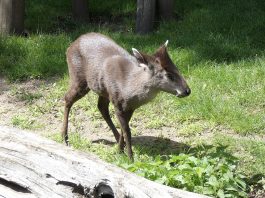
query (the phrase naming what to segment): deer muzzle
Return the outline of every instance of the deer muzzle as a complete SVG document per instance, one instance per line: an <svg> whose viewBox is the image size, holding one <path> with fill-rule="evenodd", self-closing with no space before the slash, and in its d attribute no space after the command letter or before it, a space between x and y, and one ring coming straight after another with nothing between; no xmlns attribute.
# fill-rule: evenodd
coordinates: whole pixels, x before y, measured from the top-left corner
<svg viewBox="0 0 265 198"><path fill-rule="evenodd" d="M188 86L188 88L182 91L178 90L175 91L177 91L176 96L180 98L186 97L190 95L191 91L191 90Z"/></svg>

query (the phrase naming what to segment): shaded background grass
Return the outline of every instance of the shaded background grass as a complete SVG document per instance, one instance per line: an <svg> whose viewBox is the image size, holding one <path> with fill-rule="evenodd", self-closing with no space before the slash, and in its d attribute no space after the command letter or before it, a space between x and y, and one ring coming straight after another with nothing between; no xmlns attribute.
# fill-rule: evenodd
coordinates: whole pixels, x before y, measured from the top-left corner
<svg viewBox="0 0 265 198"><path fill-rule="evenodd" d="M263 2L256 0L240 2L235 0L229 1L186 1L176 0L175 4L176 8L176 19L169 23L161 23L154 34L145 37L135 36L133 31L134 27L136 2L132 0L122 1L102 1L101 4L94 0L89 1L90 21L84 25L76 22L72 19L70 2L66 1L39 1L34 0L26 2L26 27L32 35L28 41L22 38L1 38L2 57L8 56L20 64L14 64L12 67L7 66L3 69L3 65L10 65L10 61L6 60L1 64L1 72L15 69L16 66L21 69L21 64L29 67L36 67L36 63L39 63L40 77L45 77L53 75L61 75L66 71L65 64L64 57L61 52L68 46L70 42L83 33L91 31L99 31L108 34L129 50L133 45L143 50L151 52L166 39L170 39L170 47L179 54L174 57L181 66L189 65L198 67L208 62L217 63L235 63L241 60L248 60L264 54L265 39L263 35L264 31L265 14L264 12L265 6ZM26 70L20 74L12 75L12 71L9 72L9 78L16 79L24 78L31 76L31 71ZM44 64L40 63L39 55L45 55L48 63ZM64 65L58 70L59 65ZM51 66L47 70L47 64ZM51 54L46 54L48 50ZM30 58L24 57L32 55ZM32 71L33 75L36 75L34 71ZM32 43L36 43L35 47ZM57 59L53 60L55 56Z"/></svg>

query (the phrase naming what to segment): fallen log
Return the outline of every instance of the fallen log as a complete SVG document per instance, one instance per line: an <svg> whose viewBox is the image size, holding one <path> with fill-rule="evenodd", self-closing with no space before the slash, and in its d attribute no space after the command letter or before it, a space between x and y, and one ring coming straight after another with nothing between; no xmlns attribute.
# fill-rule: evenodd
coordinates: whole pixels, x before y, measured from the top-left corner
<svg viewBox="0 0 265 198"><path fill-rule="evenodd" d="M59 198L76 197L107 198L161 198L173 197L176 198L202 198L207 196L200 195L193 193L169 187L153 182L110 164L103 161L94 155L74 150L63 145L39 136L33 133L28 132L12 128L4 127L0 127L0 197L9 198L17 197L22 198L48 197Z"/></svg>

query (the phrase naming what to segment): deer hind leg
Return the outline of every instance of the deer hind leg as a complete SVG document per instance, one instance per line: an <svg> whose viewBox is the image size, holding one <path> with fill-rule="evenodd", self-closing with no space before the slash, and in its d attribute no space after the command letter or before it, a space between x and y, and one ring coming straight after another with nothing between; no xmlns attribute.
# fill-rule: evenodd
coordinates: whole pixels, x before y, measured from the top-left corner
<svg viewBox="0 0 265 198"><path fill-rule="evenodd" d="M115 126L112 121L109 113L109 103L110 103L109 99L105 98L106 97L99 96L98 101L98 108L102 115L104 119L105 120L112 131L117 142L118 143L119 143L120 137L121 137Z"/></svg>
<svg viewBox="0 0 265 198"><path fill-rule="evenodd" d="M73 104L87 94L90 89L87 87L87 83L83 82L84 83L79 83L77 86L76 84L71 86L67 93L66 93L64 98L65 100L64 118L62 131L61 133L64 141L67 146L69 145L68 134L68 123L69 113L71 108Z"/></svg>

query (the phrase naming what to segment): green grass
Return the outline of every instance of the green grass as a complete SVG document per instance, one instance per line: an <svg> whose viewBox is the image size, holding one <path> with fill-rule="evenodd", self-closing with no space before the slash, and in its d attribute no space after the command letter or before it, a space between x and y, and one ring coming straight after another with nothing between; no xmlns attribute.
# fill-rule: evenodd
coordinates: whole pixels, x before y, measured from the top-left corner
<svg viewBox="0 0 265 198"><path fill-rule="evenodd" d="M11 36L5 37L0 37L0 45L2 52L0 55L0 72L5 74L12 81L19 80L23 80L31 78L44 78L55 75L60 75L66 72L65 57L65 53L60 52L64 52L67 46L70 42L70 39L65 35L59 35L55 36L51 35L33 35L29 38L24 38Z"/></svg>
<svg viewBox="0 0 265 198"><path fill-rule="evenodd" d="M94 31L108 35L129 51L134 47L142 51L151 53L169 38L169 52L173 60L185 76L192 90L191 96L180 100L171 95L162 93L151 103L137 110L131 122L133 135L143 135L134 128L142 124L144 128L159 129L166 127L174 128L177 136L186 137L184 143L194 147L201 146L206 142L216 148L219 144L227 146L227 150L239 159L238 169L249 177L260 173L265 175L265 146L264 142L265 120L265 39L264 35L265 12L265 2L257 0L247 1L221 1L194 1L175 0L177 19L171 22L161 22L154 33L144 36L135 35L134 30L136 4L133 0L121 1L105 1L99 5L96 0L91 0L89 5L90 17L90 24L80 24L72 19L70 3L65 1L39 1L33 0L26 3L26 27L30 32L30 38L11 36L0 36L0 74L6 77L11 82L37 78L45 79L56 76L58 80L45 97L45 103L40 105L33 102L42 97L41 93L16 92L20 100L26 101L31 115L17 115L13 117L12 124L19 127L32 129L43 126L35 121L36 117L40 118L44 114L53 114L55 109L59 109L55 115L62 118L62 113L60 101L67 88L68 81L65 54L66 49L72 41L85 32ZM109 152L103 145L94 145L71 133L73 145L79 149L95 152L107 161L126 161L126 157L117 154L114 146ZM89 100L85 99L79 101L73 108L71 118L76 125L80 124L76 119L77 111L81 109L93 122L96 127L101 117L96 107L96 95L89 93ZM134 147L137 156L142 160L146 157L151 161L163 151L169 156L173 151L167 151L167 143L158 143L158 150ZM113 154L114 159L109 157Z"/></svg>
<svg viewBox="0 0 265 198"><path fill-rule="evenodd" d="M103 144L93 144L87 139L81 136L79 133L75 132L70 137L70 144L76 149L95 153L105 160L144 177L162 184L195 192L211 196L220 197L246 197L249 190L248 181L244 175L238 170L238 159L231 155L224 146L219 145L216 147L204 145L191 148L187 150L182 150L180 155L176 149L175 154L164 145L167 154L161 155L161 151L162 147L154 147L151 151L149 146L134 146L135 155L135 160L132 164L125 155L118 153L116 147L110 148ZM57 134L49 137L61 143L61 137ZM161 138L160 146L166 143ZM155 155L153 153L160 153ZM263 180L257 180L260 182Z"/></svg>
<svg viewBox="0 0 265 198"><path fill-rule="evenodd" d="M41 125L34 120L34 118L28 116L22 115L16 115L14 116L13 116L11 120L12 124L13 125L22 129L27 129L36 130L43 127L43 125Z"/></svg>
<svg viewBox="0 0 265 198"><path fill-rule="evenodd" d="M235 156L241 157L242 160L240 162L242 169L248 176L252 173L250 172L262 173L264 168L264 162L262 158L263 158L265 151L265 145L264 141L260 140L254 140L249 138L241 139L234 137L226 136L223 134L219 134L218 136L214 138L214 142L218 142L222 141L224 145L229 145L229 147L230 151L234 153ZM248 164L248 167L243 165L244 164ZM245 151L243 156L242 154L244 150Z"/></svg>

